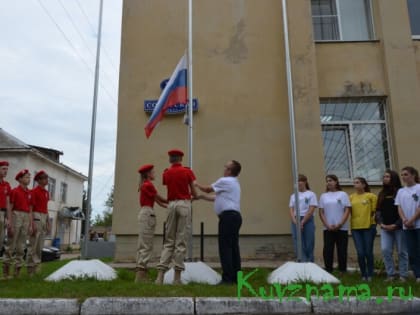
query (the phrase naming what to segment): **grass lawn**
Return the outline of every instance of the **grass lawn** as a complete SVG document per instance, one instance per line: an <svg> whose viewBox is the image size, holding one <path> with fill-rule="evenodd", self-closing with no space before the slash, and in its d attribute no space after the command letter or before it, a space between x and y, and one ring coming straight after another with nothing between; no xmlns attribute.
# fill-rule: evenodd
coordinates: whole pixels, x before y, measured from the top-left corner
<svg viewBox="0 0 420 315"><path fill-rule="evenodd" d="M89 297L108 297L112 296L125 297L174 297L178 296L189 297L238 297L238 286L216 286L199 284L177 285L167 285L159 286L152 283L134 284L134 272L126 269L117 269L118 279L113 281L99 281L91 279L81 280L66 280L55 283L43 281L44 278L68 262L65 260L45 263L42 264L42 272L32 278L27 277L25 269L19 279L6 280L0 281L0 298L76 298L83 300ZM368 283L372 296L387 296L387 286L399 286L405 289L405 294L408 295L408 290L410 286L414 297L420 297L420 283L416 283L412 279L405 283L398 282L390 283L384 283L385 276L376 276L372 282ZM247 279L247 283L260 295L260 286L268 295L273 287L266 283L266 278L272 270L266 269L259 269ZM342 276L337 276L345 286L353 286L361 284L359 273L350 273ZM242 286L241 296L254 296L246 286ZM306 296L305 283L302 288L294 296ZM156 270L151 270L149 274L152 280L156 278ZM243 273L245 277L256 269L245 269ZM333 285L335 295L338 295L338 285ZM396 289L393 295L399 295ZM321 290L322 285L315 285Z"/></svg>

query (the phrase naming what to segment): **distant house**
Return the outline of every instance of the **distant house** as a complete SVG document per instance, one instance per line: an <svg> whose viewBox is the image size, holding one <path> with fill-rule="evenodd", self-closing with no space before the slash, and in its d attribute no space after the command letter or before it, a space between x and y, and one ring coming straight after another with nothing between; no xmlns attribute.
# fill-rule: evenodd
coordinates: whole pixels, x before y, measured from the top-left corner
<svg viewBox="0 0 420 315"><path fill-rule="evenodd" d="M52 244L55 238L55 245L59 242L62 248L66 248L68 246L77 247L80 242L83 215L81 211L83 200L84 183L88 178L79 172L61 163L60 162L60 157L63 153L58 150L31 145L25 143L0 128L0 160L7 160L10 164L7 179L13 188L18 184L14 178L16 173L20 170L25 168L30 170L33 179L34 174L41 169L45 170L49 176L49 184L48 188L50 195L50 200L48 207L52 229L46 240L46 245ZM30 188L35 187L36 183L32 180Z"/></svg>

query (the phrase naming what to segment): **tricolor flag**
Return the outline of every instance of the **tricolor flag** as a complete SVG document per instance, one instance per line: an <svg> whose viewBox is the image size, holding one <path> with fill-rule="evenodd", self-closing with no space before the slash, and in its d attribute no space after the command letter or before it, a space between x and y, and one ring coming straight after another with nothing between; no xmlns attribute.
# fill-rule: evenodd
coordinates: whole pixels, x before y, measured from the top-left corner
<svg viewBox="0 0 420 315"><path fill-rule="evenodd" d="M145 128L145 133L147 138L149 138L153 130L162 118L167 109L177 104L187 104L187 61L185 53L179 62L176 68L165 87L157 103Z"/></svg>

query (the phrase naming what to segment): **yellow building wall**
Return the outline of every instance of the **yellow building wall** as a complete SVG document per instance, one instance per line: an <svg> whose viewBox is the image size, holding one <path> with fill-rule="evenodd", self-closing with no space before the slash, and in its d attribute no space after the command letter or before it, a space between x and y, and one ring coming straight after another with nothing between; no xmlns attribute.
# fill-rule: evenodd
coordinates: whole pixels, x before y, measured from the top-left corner
<svg viewBox="0 0 420 315"><path fill-rule="evenodd" d="M199 98L200 108L194 118L194 170L200 183L212 183L223 174L223 166L227 160L236 159L242 163L243 169L240 178L242 186L242 209L245 220L241 233L254 234L289 233L289 221L284 219L291 190L290 153L286 84L281 23L281 6L279 1L222 1L217 5L212 1L195 2L194 9L194 97ZM137 190L138 176L136 172L139 165L145 163L156 163L157 179L155 183L163 194L165 189L160 185L160 174L168 165L166 151L174 146L187 151L187 131L181 116L166 117L156 129L149 140L144 137L143 129L149 117L143 111L143 100L160 97L159 83L170 75L186 47L186 1L126 1L124 6L117 153L115 195L115 207L118 213L113 222L115 234L137 234L137 223L135 219L138 211ZM216 233L217 221L210 203L194 202L194 228L196 232L200 221L206 221L206 233ZM158 227L162 224L166 212L158 209Z"/></svg>
<svg viewBox="0 0 420 315"><path fill-rule="evenodd" d="M243 225L241 231L242 236L290 235L288 204L293 188L292 179L288 107L281 0L204 0L194 2L193 29L194 98L199 99L200 109L194 116L194 133L193 168L200 183L209 185L223 174L223 165L230 159L241 161L243 168L241 175ZM407 31L407 12L399 1L373 1L376 40L367 42L340 42L314 43L312 33L311 5L309 0L287 1L292 62L299 171L308 175L312 189L319 195L325 189L319 103L319 97L386 96L388 100L390 133L395 168L402 167L401 163L415 164L409 146L415 139L412 127L420 112L418 104L419 96L420 68L419 43L399 34ZM170 76L180 58L187 49L187 0L125 0L123 10L119 101L113 232L117 235L117 247L134 252L137 231L139 164L155 163L156 179L155 184L161 194L165 195L167 190L161 184L161 173L169 165L166 151L175 147L187 151L187 130L180 116L166 116L148 140L143 129L150 117L143 110L144 99L158 99L161 92L160 82ZM200 221L205 222L205 234L213 235L217 234L217 219L210 203L199 201L193 203L193 230L198 234ZM158 223L156 233L160 235L167 211L156 205ZM319 256L322 246L322 226L317 216L317 239L316 250ZM394 22L383 25L392 18ZM186 156L183 164L189 164Z"/></svg>
<svg viewBox="0 0 420 315"><path fill-rule="evenodd" d="M418 88L420 91L420 40L415 40L417 41L413 41L413 45L415 53L416 62L417 78ZM420 105L420 99L419 101L419 107Z"/></svg>

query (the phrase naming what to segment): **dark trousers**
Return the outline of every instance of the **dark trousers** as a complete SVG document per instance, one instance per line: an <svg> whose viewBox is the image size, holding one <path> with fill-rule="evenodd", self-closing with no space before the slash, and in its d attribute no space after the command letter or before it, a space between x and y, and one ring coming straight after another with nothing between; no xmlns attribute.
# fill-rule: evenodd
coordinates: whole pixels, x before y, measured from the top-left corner
<svg viewBox="0 0 420 315"><path fill-rule="evenodd" d="M237 283L237 272L241 270L241 262L239 244L239 232L242 222L241 214L236 211L230 210L228 211L224 211L219 215L218 236L219 252L220 260L223 272L222 275L222 282L227 283Z"/></svg>
<svg viewBox="0 0 420 315"><path fill-rule="evenodd" d="M346 272L347 268L347 259L348 237L348 231L344 231L340 230L336 231L332 231L324 230L324 243L323 254L325 267L326 271L331 272L333 271L333 264L334 252L335 246L337 249L338 265L338 269L343 272Z"/></svg>
<svg viewBox="0 0 420 315"><path fill-rule="evenodd" d="M408 230L404 230L405 239L406 241L409 260L410 265L412 270L414 274L417 279L420 279L420 229L406 229Z"/></svg>

